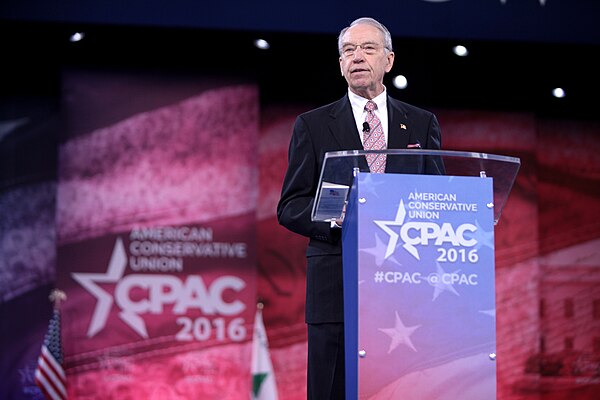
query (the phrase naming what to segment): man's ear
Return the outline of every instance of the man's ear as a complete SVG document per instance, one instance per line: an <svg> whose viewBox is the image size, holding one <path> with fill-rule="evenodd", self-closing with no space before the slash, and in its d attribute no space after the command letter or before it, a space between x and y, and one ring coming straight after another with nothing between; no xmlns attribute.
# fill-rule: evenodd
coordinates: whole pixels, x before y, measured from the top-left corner
<svg viewBox="0 0 600 400"><path fill-rule="evenodd" d="M386 57L387 57L387 63L385 71L388 72L392 69L395 57L395 53L393 52L389 52Z"/></svg>

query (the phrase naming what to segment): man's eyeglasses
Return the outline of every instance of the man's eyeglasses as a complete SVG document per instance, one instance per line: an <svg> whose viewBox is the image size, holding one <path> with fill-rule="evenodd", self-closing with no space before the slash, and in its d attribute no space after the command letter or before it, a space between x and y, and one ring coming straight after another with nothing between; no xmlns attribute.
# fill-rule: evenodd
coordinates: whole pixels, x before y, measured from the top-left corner
<svg viewBox="0 0 600 400"><path fill-rule="evenodd" d="M382 47L374 43L364 43L362 44L344 44L342 48L342 55L345 57L350 57L354 56L358 48L360 47L364 53L368 55L372 55L378 52Z"/></svg>

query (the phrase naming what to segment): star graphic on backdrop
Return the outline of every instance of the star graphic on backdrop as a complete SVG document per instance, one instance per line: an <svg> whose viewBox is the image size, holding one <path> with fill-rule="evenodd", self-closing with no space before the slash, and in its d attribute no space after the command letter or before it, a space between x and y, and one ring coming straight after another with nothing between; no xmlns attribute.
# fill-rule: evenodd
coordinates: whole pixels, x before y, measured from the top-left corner
<svg viewBox="0 0 600 400"><path fill-rule="evenodd" d="M385 181L382 179L373 179L374 176L379 174L372 174L368 173L370 174L365 174L359 182L361 185L361 195L365 195L372 194L379 198L377 186L378 187L382 185L385 185Z"/></svg>
<svg viewBox="0 0 600 400"><path fill-rule="evenodd" d="M388 355L389 354L400 345L405 345L412 349L413 351L417 352L410 338L415 330L422 326L418 325L410 327L405 326L399 316L397 310L395 313L395 324L393 328L379 328L379 330L383 332L389 336L391 340L388 351Z"/></svg>
<svg viewBox="0 0 600 400"><path fill-rule="evenodd" d="M480 225L478 221L476 221L476 230L473 234L473 238L477 241L476 249L478 250L484 246L489 248L493 250L494 248L494 231L486 232Z"/></svg>
<svg viewBox="0 0 600 400"><path fill-rule="evenodd" d="M72 273L72 277L98 300L88 329L87 336L92 337L104 328L113 303L113 297L100 287L99 283L115 283L119 281L123 275L127 262L127 257L122 239L117 237L106 273ZM119 316L140 335L147 338L148 336L143 320L137 315L129 312L122 311Z"/></svg>
<svg viewBox="0 0 600 400"><path fill-rule="evenodd" d="M0 142L7 136L20 127L30 122L28 117L22 117L22 118L10 120L0 120Z"/></svg>
<svg viewBox="0 0 600 400"><path fill-rule="evenodd" d="M362 249L359 251L375 256L375 266L381 267L386 260L384 256L384 249L388 246L381 241L377 235L375 237L376 243L374 247ZM402 265L394 256L388 259L398 265Z"/></svg>
<svg viewBox="0 0 600 400"><path fill-rule="evenodd" d="M436 273L432 274L428 277L429 279L429 284L434 287L434 291L432 301L435 301L436 299L442 292L447 291L454 293L457 297L461 295L459 294L451 283L444 283L440 277L446 273L440 265L440 264L436 262ZM437 280L433 280L432 277L433 276L437 277Z"/></svg>
<svg viewBox="0 0 600 400"><path fill-rule="evenodd" d="M487 315L495 318L496 314L496 310L494 309L490 309L488 310L484 310L478 311L481 313L485 315Z"/></svg>

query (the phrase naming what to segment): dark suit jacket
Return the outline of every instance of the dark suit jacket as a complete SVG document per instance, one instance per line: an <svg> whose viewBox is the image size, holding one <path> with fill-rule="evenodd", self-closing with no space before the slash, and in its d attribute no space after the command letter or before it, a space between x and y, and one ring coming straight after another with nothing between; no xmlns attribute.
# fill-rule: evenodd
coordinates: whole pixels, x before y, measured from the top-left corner
<svg viewBox="0 0 600 400"><path fill-rule="evenodd" d="M297 117L289 147L288 166L283 183L281 197L277 207L278 222L291 231L310 238L307 250L308 265L307 274L306 323L343 322L343 300L341 255L342 249L340 228L331 228L329 222L311 222L311 215L325 152L349 150L363 150L348 96L346 95L340 100L305 113ZM388 96L387 100L388 118L388 149L406 149L409 144L418 144L425 149L441 149L441 134L438 121L433 113L394 99ZM426 163L418 166L402 165L399 156L394 159L389 157L386 166L386 172L422 173L440 174L439 166Z"/></svg>

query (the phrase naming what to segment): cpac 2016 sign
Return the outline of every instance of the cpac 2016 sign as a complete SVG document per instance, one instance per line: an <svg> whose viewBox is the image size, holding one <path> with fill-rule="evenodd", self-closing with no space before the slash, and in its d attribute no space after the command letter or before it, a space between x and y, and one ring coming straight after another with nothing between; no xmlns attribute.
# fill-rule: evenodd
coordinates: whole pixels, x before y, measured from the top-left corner
<svg viewBox="0 0 600 400"><path fill-rule="evenodd" d="M164 228L134 230L129 234L127 250L123 237L117 237L105 273L93 273L75 272L71 274L72 278L95 298L96 302L87 331L87 337L94 337L105 329L111 312L116 308L119 319L144 339L151 337L146 322L146 318L161 317L163 334L169 320L173 326L170 330L177 341L205 341L211 339L219 341L242 341L247 339L246 319L241 316L247 309L245 290L248 285L245 277L229 272L217 272L211 266L220 260L245 261L247 257L247 244L243 242L217 242L213 240L211 229L169 228L167 235ZM187 265L184 273L184 263L190 264L198 261L201 257L203 267ZM134 273L125 274L128 269Z"/></svg>

